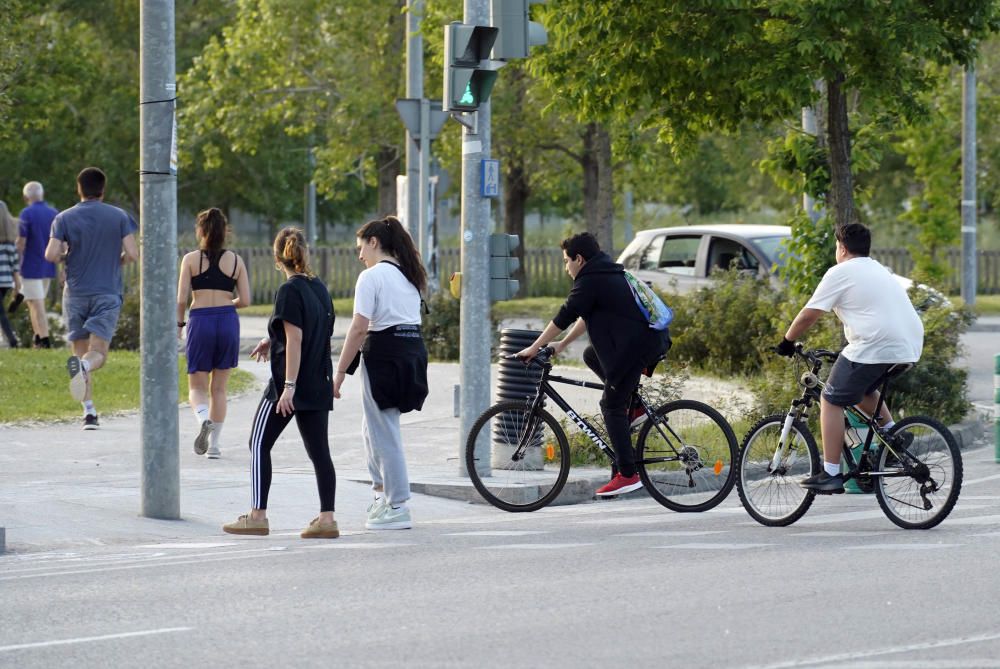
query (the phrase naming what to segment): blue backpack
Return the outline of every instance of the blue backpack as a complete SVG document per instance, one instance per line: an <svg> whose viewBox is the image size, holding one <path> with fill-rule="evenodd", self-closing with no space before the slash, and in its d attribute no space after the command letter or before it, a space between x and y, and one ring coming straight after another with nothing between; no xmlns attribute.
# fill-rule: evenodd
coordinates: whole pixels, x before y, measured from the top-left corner
<svg viewBox="0 0 1000 669"><path fill-rule="evenodd" d="M630 288L638 308L647 321L650 328L659 331L666 330L673 319L673 312L652 289L649 285L638 279L626 270L624 276Z"/></svg>

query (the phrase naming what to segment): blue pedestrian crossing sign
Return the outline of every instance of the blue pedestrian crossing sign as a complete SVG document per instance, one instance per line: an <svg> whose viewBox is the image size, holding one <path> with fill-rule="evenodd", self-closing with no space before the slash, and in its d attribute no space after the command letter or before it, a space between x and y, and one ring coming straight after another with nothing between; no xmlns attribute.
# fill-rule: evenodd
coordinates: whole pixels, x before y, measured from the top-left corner
<svg viewBox="0 0 1000 669"><path fill-rule="evenodd" d="M485 159L481 161L481 188L480 193L481 197L495 198L499 196L500 168L500 161L496 159Z"/></svg>

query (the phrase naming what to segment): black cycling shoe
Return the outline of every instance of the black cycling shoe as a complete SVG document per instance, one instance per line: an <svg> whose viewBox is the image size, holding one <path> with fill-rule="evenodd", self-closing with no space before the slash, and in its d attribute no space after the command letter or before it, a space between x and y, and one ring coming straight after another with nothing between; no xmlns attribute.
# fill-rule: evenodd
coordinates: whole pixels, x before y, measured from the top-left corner
<svg viewBox="0 0 1000 669"><path fill-rule="evenodd" d="M905 430L892 436L889 443L894 450L906 450L912 443L914 439L913 433Z"/></svg>
<svg viewBox="0 0 1000 669"><path fill-rule="evenodd" d="M801 487L819 494L838 494L845 493L843 477L840 473L832 477L824 471L809 477L800 482Z"/></svg>

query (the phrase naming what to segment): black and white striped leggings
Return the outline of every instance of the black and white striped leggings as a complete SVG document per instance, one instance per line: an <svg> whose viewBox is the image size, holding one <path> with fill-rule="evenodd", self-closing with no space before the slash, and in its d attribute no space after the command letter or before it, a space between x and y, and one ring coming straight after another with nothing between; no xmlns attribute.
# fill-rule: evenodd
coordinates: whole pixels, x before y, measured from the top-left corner
<svg viewBox="0 0 1000 669"><path fill-rule="evenodd" d="M261 400L255 415L249 443L251 458L252 509L266 509L272 476L272 469L270 452L277 439L294 416L305 447L314 467L320 500L320 512L334 511L336 484L336 476L329 449L328 432L329 410L297 411L288 416L283 416L275 411L276 403L268 400L266 394Z"/></svg>

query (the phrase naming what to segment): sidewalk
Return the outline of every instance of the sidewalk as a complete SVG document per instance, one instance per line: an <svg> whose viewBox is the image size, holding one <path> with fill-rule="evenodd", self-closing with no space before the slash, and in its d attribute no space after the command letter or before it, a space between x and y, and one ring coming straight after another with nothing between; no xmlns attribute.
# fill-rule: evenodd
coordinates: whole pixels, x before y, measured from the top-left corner
<svg viewBox="0 0 1000 669"><path fill-rule="evenodd" d="M248 510L250 493L248 440L252 419L269 367L247 360L244 354L240 367L254 374L260 383L252 392L231 399L222 437L222 459L210 460L194 455L191 446L198 427L187 405L178 407L180 444L181 521L160 521L141 517L141 428L139 412L101 416L101 430L81 431L79 421L0 427L0 528L6 528L7 551L19 552L143 541L218 541L222 536L220 526ZM431 363L428 372L431 393L422 411L403 415L402 424L413 493L477 502L481 501L468 479L460 475L460 421L454 414L454 388L459 380L459 366L454 363ZM357 377L349 377L330 420L331 449L338 477L338 517L343 528L363 528L365 506L370 502L369 479L362 448L360 383ZM269 513L273 531L296 532L318 511L313 470L294 426L290 426L272 450L274 472ZM684 388L684 396L705 401L726 412L745 401L746 390L734 383L695 378ZM594 490L608 479L607 469L574 470L562 504L590 500ZM599 392L567 387L564 396L582 413L598 413ZM265 334L267 318L241 318L246 351ZM982 436L982 423L965 425L956 435L966 444ZM566 376L588 378L591 373L583 367L561 369ZM338 318L335 336L342 338L350 319ZM531 321L505 324L509 327L538 327ZM420 504L431 504L427 499L414 501L419 516ZM491 387L496 388L495 365Z"/></svg>

